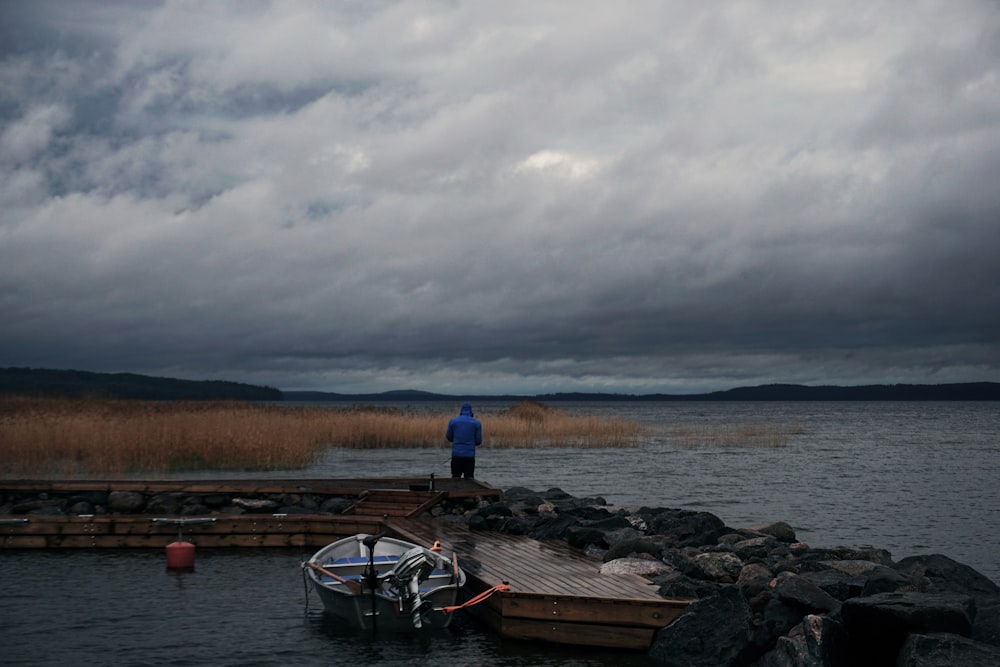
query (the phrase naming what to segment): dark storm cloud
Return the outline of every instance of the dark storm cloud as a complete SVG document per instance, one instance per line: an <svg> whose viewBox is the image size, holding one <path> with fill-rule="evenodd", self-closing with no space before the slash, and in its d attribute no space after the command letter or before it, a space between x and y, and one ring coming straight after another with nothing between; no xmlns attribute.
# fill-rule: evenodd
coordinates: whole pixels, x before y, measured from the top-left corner
<svg viewBox="0 0 1000 667"><path fill-rule="evenodd" d="M638 6L436 3L53 2L3 2L0 24L0 365L119 370L353 392L408 387L450 392L697 391L764 382L853 383L1000 380L1000 222L996 175L1000 170L1000 16L994 3L862 3L826 8L767 3L642 3Z"/></svg>

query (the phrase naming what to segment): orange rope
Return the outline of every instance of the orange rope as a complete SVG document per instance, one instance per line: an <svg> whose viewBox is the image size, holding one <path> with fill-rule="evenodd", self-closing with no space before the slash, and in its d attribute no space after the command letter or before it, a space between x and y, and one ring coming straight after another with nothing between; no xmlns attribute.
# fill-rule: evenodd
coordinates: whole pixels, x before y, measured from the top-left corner
<svg viewBox="0 0 1000 667"><path fill-rule="evenodd" d="M506 583L501 583L475 596L461 605L441 607L437 609L445 613L448 613L477 604L487 599L496 592L506 592L510 590L510 585Z"/></svg>

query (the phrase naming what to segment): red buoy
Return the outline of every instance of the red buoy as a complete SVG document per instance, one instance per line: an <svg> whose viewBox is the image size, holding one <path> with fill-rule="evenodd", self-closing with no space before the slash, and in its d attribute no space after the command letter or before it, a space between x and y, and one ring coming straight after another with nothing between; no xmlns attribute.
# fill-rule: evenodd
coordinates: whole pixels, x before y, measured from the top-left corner
<svg viewBox="0 0 1000 667"><path fill-rule="evenodd" d="M174 570L194 570L194 563L195 548L192 543L184 541L178 541L166 545L167 568Z"/></svg>

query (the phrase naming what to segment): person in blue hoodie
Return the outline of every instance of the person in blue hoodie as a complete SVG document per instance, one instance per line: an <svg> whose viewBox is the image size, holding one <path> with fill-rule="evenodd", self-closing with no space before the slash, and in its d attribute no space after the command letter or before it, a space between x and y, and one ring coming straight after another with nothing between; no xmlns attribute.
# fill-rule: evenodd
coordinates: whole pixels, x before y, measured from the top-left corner
<svg viewBox="0 0 1000 667"><path fill-rule="evenodd" d="M446 433L446 440L452 444L451 472L453 478L465 477L469 479L474 478L476 449L482 442L482 427L480 422L474 418L471 404L466 402L461 405L460 414L449 421Z"/></svg>

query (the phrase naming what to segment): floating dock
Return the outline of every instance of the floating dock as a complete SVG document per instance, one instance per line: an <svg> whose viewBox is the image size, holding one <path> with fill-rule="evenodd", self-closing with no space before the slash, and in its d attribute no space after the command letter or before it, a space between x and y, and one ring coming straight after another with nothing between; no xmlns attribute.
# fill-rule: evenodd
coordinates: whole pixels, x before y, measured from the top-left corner
<svg viewBox="0 0 1000 667"><path fill-rule="evenodd" d="M640 575L599 573L600 563L562 541L539 541L526 537L493 532L477 532L459 524L424 519L392 518L386 521L389 532L416 543L440 542L445 553L455 552L468 580L465 589L472 596L503 583L509 584L509 591L495 593L484 602L466 610L503 637L599 647L645 650L649 648L657 630L667 625L683 612L690 600L667 600L657 594L655 585Z"/></svg>
<svg viewBox="0 0 1000 667"><path fill-rule="evenodd" d="M600 574L600 563L562 541L540 541L504 533L471 531L463 524L426 518L426 512L442 501L469 498L499 500L501 491L477 480L395 478L389 479L173 481L148 482L50 481L0 481L0 491L6 495L34 493L49 496L74 493L132 491L147 494L173 493L260 496L271 494L308 494L354 498L354 502L340 514L278 513L213 514L211 522L193 522L183 527L185 539L201 547L319 547L351 534L384 532L422 545L438 541L446 553L454 552L468 579L464 592L471 597L504 583L511 587L466 610L502 637L608 648L647 650L657 631L682 614L689 601L664 599L656 593L656 586L641 576ZM177 538L178 526L154 515L98 514L83 516L16 515L0 515L0 546L3 550L58 548L162 548Z"/></svg>

